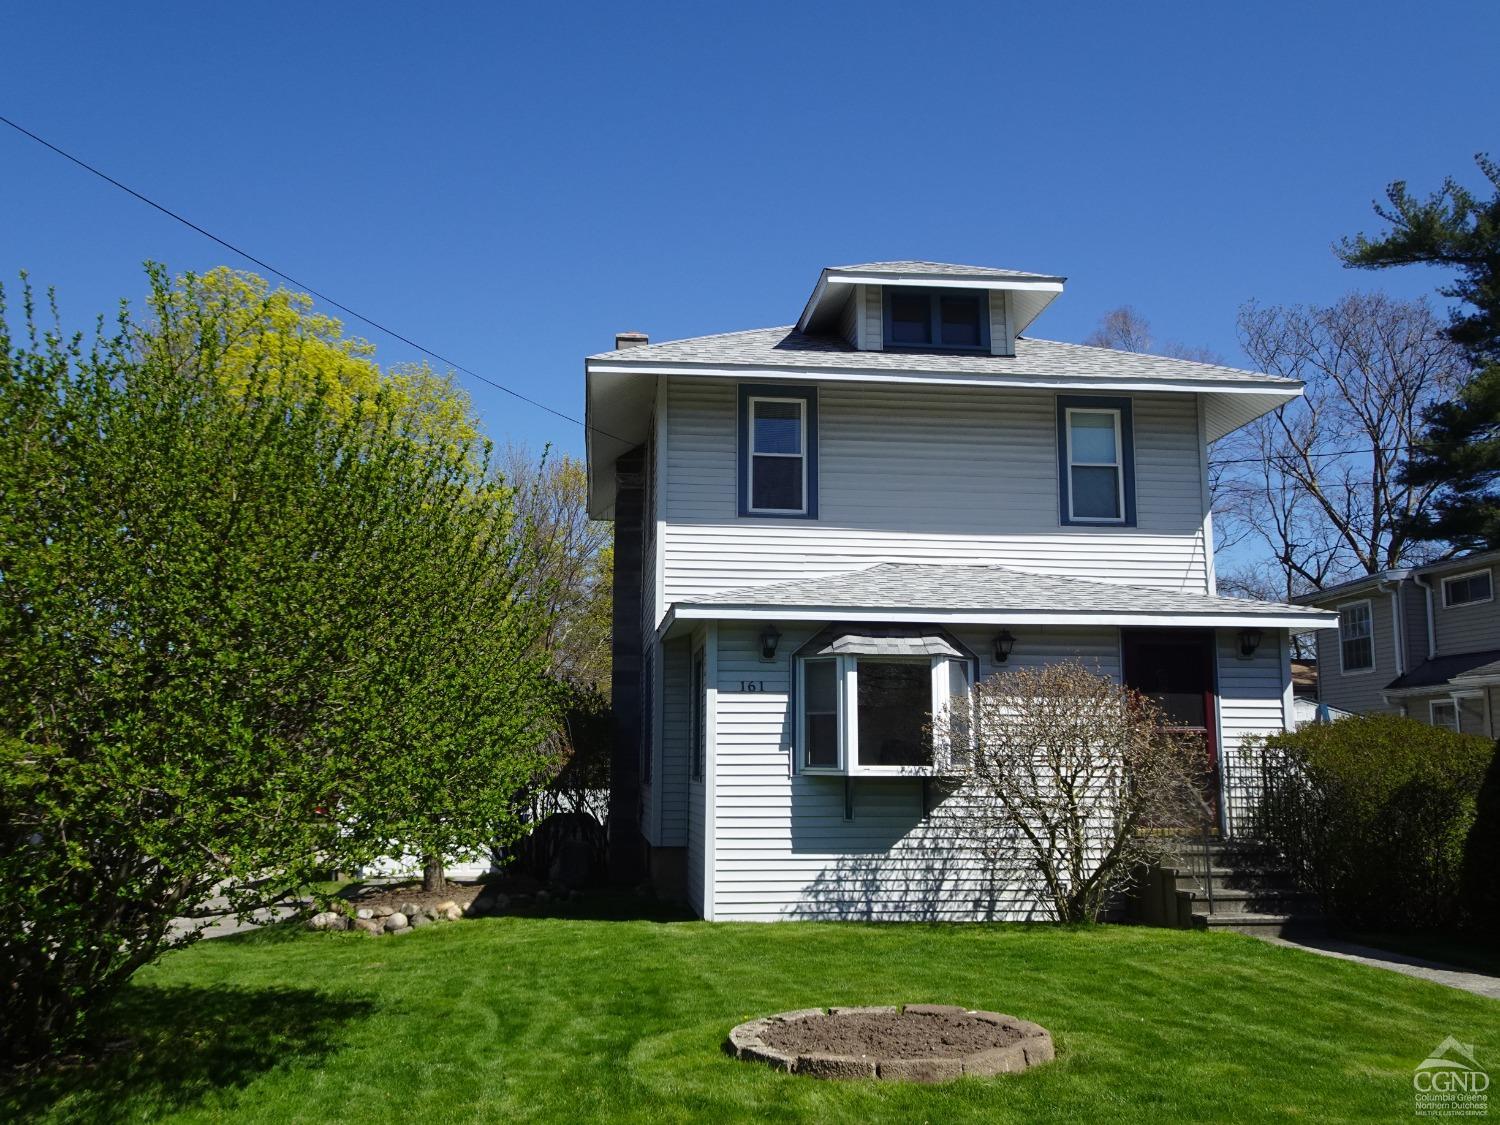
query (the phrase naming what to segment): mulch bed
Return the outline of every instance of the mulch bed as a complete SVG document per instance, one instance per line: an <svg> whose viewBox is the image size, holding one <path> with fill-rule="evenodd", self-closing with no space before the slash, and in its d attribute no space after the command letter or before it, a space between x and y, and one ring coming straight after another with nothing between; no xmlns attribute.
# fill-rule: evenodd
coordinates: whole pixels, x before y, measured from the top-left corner
<svg viewBox="0 0 1500 1125"><path fill-rule="evenodd" d="M970 1015L848 1012L775 1023L760 1033L766 1045L790 1055L821 1054L848 1056L873 1055L893 1059L917 1059L961 1056L1014 1043L1024 1037L1020 1030L986 1021Z"/></svg>

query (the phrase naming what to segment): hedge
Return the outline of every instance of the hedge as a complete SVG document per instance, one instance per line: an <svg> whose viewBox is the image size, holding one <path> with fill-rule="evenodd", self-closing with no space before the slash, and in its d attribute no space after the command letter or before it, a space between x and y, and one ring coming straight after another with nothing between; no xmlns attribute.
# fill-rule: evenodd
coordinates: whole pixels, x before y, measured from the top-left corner
<svg viewBox="0 0 1500 1125"><path fill-rule="evenodd" d="M1496 757L1496 745L1482 737L1458 734L1399 716L1367 715L1307 726L1265 741L1262 792L1256 816L1256 832L1282 855L1302 883L1319 895L1326 913L1347 925L1366 928L1428 929L1476 922L1492 908L1495 835L1493 808L1478 819L1479 796ZM1491 778L1487 804L1494 800Z"/></svg>

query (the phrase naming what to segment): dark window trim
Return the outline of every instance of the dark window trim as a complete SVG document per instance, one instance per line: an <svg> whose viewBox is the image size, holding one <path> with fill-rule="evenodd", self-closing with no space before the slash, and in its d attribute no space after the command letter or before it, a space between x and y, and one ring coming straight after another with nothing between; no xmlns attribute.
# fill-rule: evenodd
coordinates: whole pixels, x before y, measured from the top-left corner
<svg viewBox="0 0 1500 1125"><path fill-rule="evenodd" d="M1059 502L1059 518L1062 525L1101 529L1137 526L1134 456L1132 400L1129 396L1098 396L1058 395L1056 403L1056 426ZM1070 469L1068 451L1067 412L1070 408L1119 411L1121 438L1121 462L1124 502L1123 521L1071 519L1069 499Z"/></svg>
<svg viewBox="0 0 1500 1125"><path fill-rule="evenodd" d="M984 354L991 353L989 290L978 290L954 288L930 288L914 286L885 286L882 290L883 312L883 347L887 350L929 352L933 351ZM976 345L949 345L941 342L941 326L940 297L956 295L975 295L978 301L980 343ZM924 294L929 298L930 342L917 344L892 342L892 330L891 295L895 292L914 294Z"/></svg>
<svg viewBox="0 0 1500 1125"><path fill-rule="evenodd" d="M738 515L745 518L766 519L791 519L816 520L818 516L818 406L816 387L786 386L741 383L738 388L738 409L737 442ZM806 405L806 510L801 512L774 512L752 511L750 481L752 444L750 438L749 402L751 398L802 399Z"/></svg>

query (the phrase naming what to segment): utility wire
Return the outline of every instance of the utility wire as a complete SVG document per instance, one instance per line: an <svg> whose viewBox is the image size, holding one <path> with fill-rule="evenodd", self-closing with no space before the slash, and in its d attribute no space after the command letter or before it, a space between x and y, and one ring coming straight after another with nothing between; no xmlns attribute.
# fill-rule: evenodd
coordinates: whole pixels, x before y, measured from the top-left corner
<svg viewBox="0 0 1500 1125"><path fill-rule="evenodd" d="M1260 463L1271 460L1282 460L1302 456L1302 454L1288 454L1272 454L1260 457L1247 457L1218 459L1210 458L1209 465L1221 465L1241 463ZM1304 455L1311 458L1321 458L1356 455L1361 454L1372 454L1377 451L1372 448L1357 448L1346 450L1314 451L1309 452Z"/></svg>
<svg viewBox="0 0 1500 1125"><path fill-rule="evenodd" d="M208 230L1 114L0 122L154 209L332 307L392 338L402 342L446 366L532 406L585 429L627 444L634 443L545 404L458 363L313 288L267 262Z"/></svg>

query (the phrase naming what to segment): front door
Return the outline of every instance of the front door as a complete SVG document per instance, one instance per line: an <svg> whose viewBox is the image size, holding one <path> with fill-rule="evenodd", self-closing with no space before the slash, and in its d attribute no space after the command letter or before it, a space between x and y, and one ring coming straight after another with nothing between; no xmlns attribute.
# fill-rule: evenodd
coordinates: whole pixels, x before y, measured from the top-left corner
<svg viewBox="0 0 1500 1125"><path fill-rule="evenodd" d="M1202 793L1216 831L1221 813L1217 744L1215 696L1214 634L1206 630L1126 630L1122 632L1123 679L1126 686L1153 700L1165 715L1168 730L1203 744Z"/></svg>

